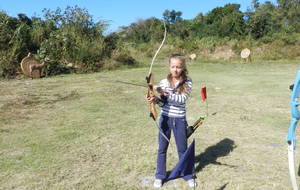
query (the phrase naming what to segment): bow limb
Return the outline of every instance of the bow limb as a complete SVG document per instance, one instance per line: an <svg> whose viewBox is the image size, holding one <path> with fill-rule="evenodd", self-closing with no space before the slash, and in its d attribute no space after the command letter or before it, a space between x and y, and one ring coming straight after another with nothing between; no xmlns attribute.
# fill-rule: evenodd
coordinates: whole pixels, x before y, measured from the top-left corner
<svg viewBox="0 0 300 190"><path fill-rule="evenodd" d="M292 118L291 120L287 138L288 148L288 155L289 167L290 177L293 188L293 190L298 190L298 186L296 181L295 168L295 156L294 152L296 148L296 143L295 130L297 126L300 115L298 108L300 104L298 101L299 97L300 87L300 70L299 70L296 76L292 93L290 102L291 106L291 110Z"/></svg>
<svg viewBox="0 0 300 190"><path fill-rule="evenodd" d="M152 67L157 56L165 41L167 32L166 25L164 21L163 20L164 26L164 37L160 45L152 59L151 64L149 70L148 76L146 78L148 88L147 97L147 98L151 98L154 97L154 93L153 84L154 82L152 72ZM152 117L154 121L156 121L158 117L158 115L155 106L155 102L151 102L149 105L150 117Z"/></svg>
<svg viewBox="0 0 300 190"><path fill-rule="evenodd" d="M156 57L161 49L165 41L167 33L166 25L164 21L163 20L164 26L164 37L160 45L152 59L150 66L148 75L146 78L148 89L147 94L147 98L151 98L155 96L153 87L154 79L153 81L152 67L156 58ZM165 135L157 122L158 115L155 107L156 103L154 102L150 102L149 105L150 116L154 121L158 129L160 134L170 143L169 139Z"/></svg>
<svg viewBox="0 0 300 190"><path fill-rule="evenodd" d="M295 161L294 156L295 158L294 149L294 141L292 141L291 144L288 145L288 163L289 167L290 179L292 184L293 190L298 190L298 186L296 181L295 168Z"/></svg>
<svg viewBox="0 0 300 190"><path fill-rule="evenodd" d="M152 67L157 56L159 52L163 46L166 39L167 34L167 30L166 26L165 21L163 21L164 27L164 37L160 45L152 59L149 70L148 76L150 76L152 71Z"/></svg>

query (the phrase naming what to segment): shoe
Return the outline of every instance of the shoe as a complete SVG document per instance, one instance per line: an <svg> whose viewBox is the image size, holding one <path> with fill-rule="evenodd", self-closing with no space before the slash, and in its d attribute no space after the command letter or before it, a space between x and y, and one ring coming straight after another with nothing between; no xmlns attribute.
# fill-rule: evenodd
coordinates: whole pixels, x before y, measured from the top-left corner
<svg viewBox="0 0 300 190"><path fill-rule="evenodd" d="M153 183L154 188L158 188L162 187L162 180L160 179L155 179L154 184Z"/></svg>
<svg viewBox="0 0 300 190"><path fill-rule="evenodd" d="M197 185L196 181L194 180L196 179L189 179L187 182L189 187L192 187L190 188L195 187L197 186Z"/></svg>

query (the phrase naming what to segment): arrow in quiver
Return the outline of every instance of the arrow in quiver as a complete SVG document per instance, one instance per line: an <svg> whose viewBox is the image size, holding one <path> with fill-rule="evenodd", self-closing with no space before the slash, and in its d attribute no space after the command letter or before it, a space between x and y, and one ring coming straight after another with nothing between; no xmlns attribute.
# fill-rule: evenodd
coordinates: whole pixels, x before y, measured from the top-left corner
<svg viewBox="0 0 300 190"><path fill-rule="evenodd" d="M202 125L205 118L203 117L199 117L199 118L192 126L188 126L187 129L187 138L189 138L195 131L198 127Z"/></svg>

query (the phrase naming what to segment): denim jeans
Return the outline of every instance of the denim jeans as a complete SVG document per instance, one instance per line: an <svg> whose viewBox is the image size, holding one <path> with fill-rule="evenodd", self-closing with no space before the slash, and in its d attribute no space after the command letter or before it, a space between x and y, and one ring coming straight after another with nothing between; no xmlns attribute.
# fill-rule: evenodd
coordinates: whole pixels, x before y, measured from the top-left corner
<svg viewBox="0 0 300 190"><path fill-rule="evenodd" d="M170 139L171 135L171 131L172 129L174 135L178 154L179 159L180 159L182 155L183 155L187 148L187 142L186 131L187 125L188 125L185 117L183 118L174 118L166 116L161 116L159 120L159 125L161 129L161 131L165 134L168 139ZM157 163L156 173L155 175L156 179L162 179L162 180L166 178L166 159L167 151L169 144L169 142L159 133L158 141L159 147L158 146ZM193 179L193 174L183 177L186 180Z"/></svg>

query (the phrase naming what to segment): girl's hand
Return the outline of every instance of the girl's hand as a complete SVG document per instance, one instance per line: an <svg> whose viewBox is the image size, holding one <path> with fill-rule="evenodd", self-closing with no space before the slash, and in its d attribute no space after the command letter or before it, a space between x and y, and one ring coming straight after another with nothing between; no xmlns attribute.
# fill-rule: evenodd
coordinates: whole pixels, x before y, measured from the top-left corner
<svg viewBox="0 0 300 190"><path fill-rule="evenodd" d="M155 102L157 101L157 97L155 96L151 97L147 97L147 95L145 96L146 100L150 103Z"/></svg>
<svg viewBox="0 0 300 190"><path fill-rule="evenodd" d="M157 86L153 86L154 90L156 90L158 93L163 94L164 92L161 87Z"/></svg>
<svg viewBox="0 0 300 190"><path fill-rule="evenodd" d="M165 95L165 96L169 94L163 90L160 86L153 86L154 90L156 90L159 94L164 95Z"/></svg>

